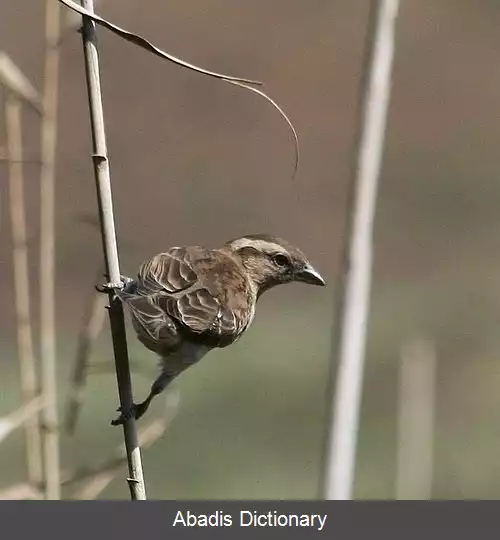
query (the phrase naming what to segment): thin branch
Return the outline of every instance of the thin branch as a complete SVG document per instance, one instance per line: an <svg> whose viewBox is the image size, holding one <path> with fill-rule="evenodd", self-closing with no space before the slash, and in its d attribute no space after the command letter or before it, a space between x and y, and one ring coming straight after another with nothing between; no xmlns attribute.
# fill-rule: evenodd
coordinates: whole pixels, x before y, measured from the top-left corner
<svg viewBox="0 0 500 540"><path fill-rule="evenodd" d="M67 7L79 13L83 16L89 17L93 22L102 26L126 40L142 48L155 55L180 66L194 71L235 85L258 94L271 104L280 115L286 122L291 131L294 142L294 148L295 156L293 178L297 172L299 160L299 145L297 133L291 121L282 108L269 96L261 90L258 90L250 85L262 85L263 83L259 81L226 75L208 70L187 62L162 50L140 35L130 32L96 15L92 11L84 9L85 4L79 5L71 0L58 0Z"/></svg>
<svg viewBox="0 0 500 540"><path fill-rule="evenodd" d="M396 498L402 500L430 499L432 495L435 398L436 353L434 344L431 340L418 339L405 344L401 352L399 395L398 442L397 479Z"/></svg>
<svg viewBox="0 0 500 540"><path fill-rule="evenodd" d="M103 309L106 298L93 287L89 303L85 311L83 324L79 336L74 367L67 401L65 422L67 434L72 435L75 430L82 401L88 374L110 373L115 370L107 361L91 365L90 360L93 346L99 335L104 325L105 313ZM98 214L80 213L75 216L76 221L90 226L98 232L100 227ZM94 285L101 280L104 274L104 269L101 264L96 273ZM130 361L130 370L142 372L142 365Z"/></svg>
<svg viewBox="0 0 500 540"><path fill-rule="evenodd" d="M26 216L22 159L22 130L21 103L16 95L9 90L5 100L5 118L8 150L9 182L14 285L18 353L22 399L25 405L34 400L39 391L37 377L33 342L32 319L30 305L30 295ZM41 428L39 416L35 415L25 422L26 458L28 478L32 485L38 485L42 479Z"/></svg>
<svg viewBox="0 0 500 540"><path fill-rule="evenodd" d="M99 62L96 41L95 23L86 15L83 19L83 28L82 33L85 61L93 144L93 158L104 255L108 279L117 286L121 283L121 279L114 220L110 173L109 167L100 84ZM110 288L109 297L109 315L115 360L117 380L121 407L123 411L131 411L133 404L132 390L123 306L114 291ZM134 418L130 417L123 425L129 472L128 482L132 500L146 500L146 495L138 437ZM82 0L82 6L93 14L93 0Z"/></svg>
<svg viewBox="0 0 500 540"><path fill-rule="evenodd" d="M35 111L41 114L43 109L41 104L41 100L39 95L32 84L5 52L0 51L0 84L7 88L12 92L18 95L19 98L35 109Z"/></svg>
<svg viewBox="0 0 500 540"><path fill-rule="evenodd" d="M22 425L27 423L38 416L38 414L43 407L43 402L41 396L38 396L8 415L0 418L0 443L4 441L10 434Z"/></svg>
<svg viewBox="0 0 500 540"><path fill-rule="evenodd" d="M105 297L100 293L94 290L91 297L85 313L82 327L79 335L75 361L67 402L65 423L66 429L69 434L73 434L74 432L80 409L83 398L83 394L87 378L90 358L93 346L103 327L105 319ZM100 280L103 273L102 267L99 267L96 278Z"/></svg>
<svg viewBox="0 0 500 540"><path fill-rule="evenodd" d="M334 375L333 368L329 379L328 398L331 402L329 414L333 421L326 438L323 496L327 499L343 500L352 498L355 460L359 422L371 279L373 230L377 188L380 170L390 93L392 64L394 48L395 23L399 4L399 0L375 0L370 11L367 55L362 86L362 103L355 161L351 184L351 199L347 211L348 224L345 239L342 274L339 280L339 297L336 307L332 357L339 363L335 392L332 392Z"/></svg>
<svg viewBox="0 0 500 540"><path fill-rule="evenodd" d="M46 498L51 500L60 499L60 475L57 400L56 363L55 292L55 167L57 136L57 115L59 72L59 51L57 46L60 32L60 8L57 0L46 0L45 59L43 106L44 113L41 129L41 159L42 163L40 179L40 326L42 389L46 405L43 414L45 434L43 442Z"/></svg>

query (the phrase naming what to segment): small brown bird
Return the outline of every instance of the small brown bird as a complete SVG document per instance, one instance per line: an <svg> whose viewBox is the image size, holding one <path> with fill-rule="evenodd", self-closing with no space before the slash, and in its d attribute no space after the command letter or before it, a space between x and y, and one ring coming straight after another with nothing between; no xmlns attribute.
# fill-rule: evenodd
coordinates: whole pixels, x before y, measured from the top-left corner
<svg viewBox="0 0 500 540"><path fill-rule="evenodd" d="M133 326L139 339L146 347L160 356L161 373L154 382L147 398L139 404L134 404L131 411L124 412L111 424L119 425L133 415L137 420L144 414L155 395L161 393L170 382L185 369L199 361L211 349L225 347L235 342L250 325L254 317L256 303L261 294L275 285L295 281L324 286L325 282L300 250L281 239L265 234L254 234L231 240L219 249L209 250L199 246L175 247L164 253L158 254L141 264L136 281L126 277L126 285L118 294L131 312Z"/></svg>

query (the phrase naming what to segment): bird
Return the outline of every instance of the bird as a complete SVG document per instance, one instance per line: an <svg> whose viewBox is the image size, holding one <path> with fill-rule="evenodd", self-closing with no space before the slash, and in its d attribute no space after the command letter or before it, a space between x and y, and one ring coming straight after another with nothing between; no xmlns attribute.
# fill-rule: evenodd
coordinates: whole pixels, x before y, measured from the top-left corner
<svg viewBox="0 0 500 540"><path fill-rule="evenodd" d="M158 355L160 372L144 401L132 404L130 411L117 410L122 414L111 424L120 426L132 417L139 419L144 415L154 397L164 391L168 384L182 372L196 363L214 348L224 348L236 342L248 328L254 319L257 301L263 293L280 284L295 282L325 286L325 281L300 250L283 239L267 234L250 234L228 241L221 248L209 249L199 246L173 247L165 252L154 255L140 265L136 279L123 277L123 288L116 293L130 313L132 325L139 341L148 349Z"/></svg>

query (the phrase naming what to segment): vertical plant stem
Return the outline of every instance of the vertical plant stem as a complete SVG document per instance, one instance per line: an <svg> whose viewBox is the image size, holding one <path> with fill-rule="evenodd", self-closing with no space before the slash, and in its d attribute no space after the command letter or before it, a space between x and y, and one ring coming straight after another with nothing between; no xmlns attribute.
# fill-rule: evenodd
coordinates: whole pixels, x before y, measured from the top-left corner
<svg viewBox="0 0 500 540"><path fill-rule="evenodd" d="M89 18L84 16L82 33L89 101L93 147L93 158L104 255L108 278L111 284L119 285L121 280L113 212L110 173L107 150L100 83L99 63L96 38L95 25ZM130 411L133 404L131 380L123 308L120 301L110 289L109 298L109 314L120 402L123 411ZM138 437L134 418L130 418L123 426L129 473L128 483L132 500L145 500L146 496ZM93 0L82 0L81 3L84 8L93 13Z"/></svg>
<svg viewBox="0 0 500 540"><path fill-rule="evenodd" d="M9 187L12 241L13 245L13 264L18 352L22 398L24 406L33 401L38 393L37 377L34 353L29 290L29 275L25 202L23 169L21 101L13 94L8 91L5 100L5 116L8 151ZM38 486L42 481L42 464L40 420L39 415L36 414L26 420L24 425L28 478L31 486Z"/></svg>
<svg viewBox="0 0 500 540"><path fill-rule="evenodd" d="M57 135L57 114L59 67L59 52L58 47L60 27L60 8L57 0L46 0L45 57L43 102L43 113L41 137L40 221L40 307L42 392L44 397L45 407L43 411L44 439L45 497L51 500L60 499L60 475L57 400L55 316L55 166Z"/></svg>
<svg viewBox="0 0 500 540"><path fill-rule="evenodd" d="M434 429L436 352L433 342L425 339L418 339L410 342L402 349L399 388L398 450L396 498L404 500L430 499L432 495L433 465L433 439Z"/></svg>
<svg viewBox="0 0 500 540"><path fill-rule="evenodd" d="M339 300L336 307L332 357L339 362L335 393L333 394L333 368L330 379L329 396L331 400L330 417L334 419L326 438L324 483L322 487L324 498L342 500L352 498L355 459L359 421L370 291L372 260L373 228L378 180L380 169L390 92L391 72L394 47L395 22L399 4L398 0L375 0L370 11L368 53L362 84L362 105L358 133L356 157L351 185L352 193L348 209L348 222L343 263L343 272L339 284Z"/></svg>

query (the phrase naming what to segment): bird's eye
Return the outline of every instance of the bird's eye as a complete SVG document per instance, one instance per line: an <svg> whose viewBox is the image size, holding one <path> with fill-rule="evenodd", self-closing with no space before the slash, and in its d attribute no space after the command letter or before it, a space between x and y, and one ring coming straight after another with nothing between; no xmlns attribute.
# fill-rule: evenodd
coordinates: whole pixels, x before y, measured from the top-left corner
<svg viewBox="0 0 500 540"><path fill-rule="evenodd" d="M289 266L290 261L289 260L287 256L282 254L278 254L273 257L273 261L275 265L281 268Z"/></svg>

